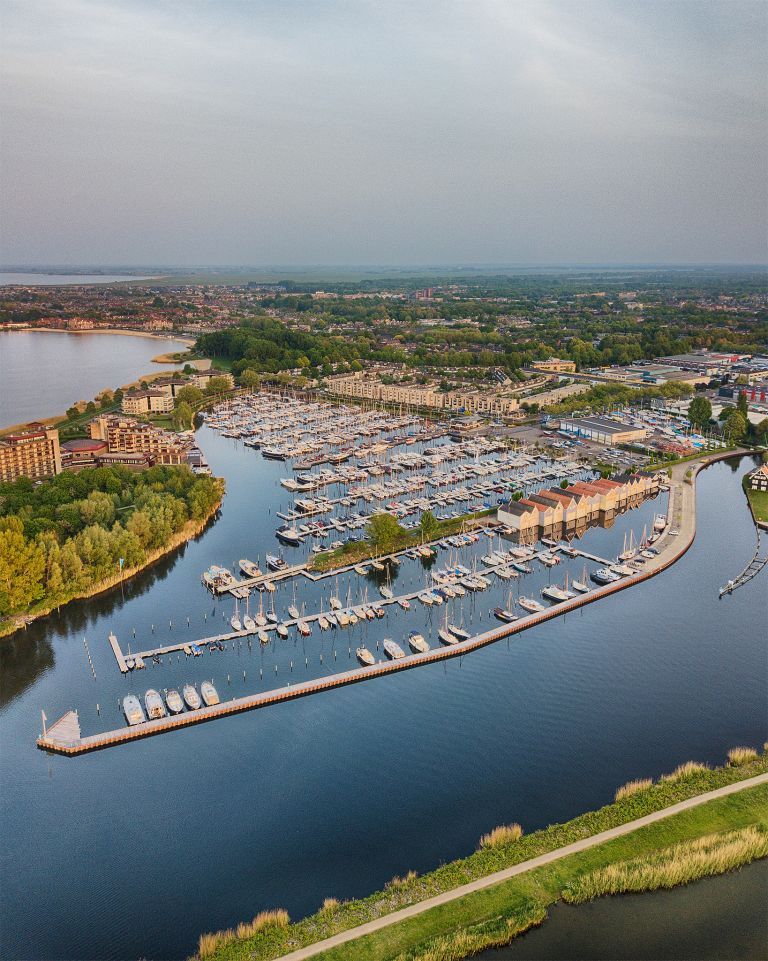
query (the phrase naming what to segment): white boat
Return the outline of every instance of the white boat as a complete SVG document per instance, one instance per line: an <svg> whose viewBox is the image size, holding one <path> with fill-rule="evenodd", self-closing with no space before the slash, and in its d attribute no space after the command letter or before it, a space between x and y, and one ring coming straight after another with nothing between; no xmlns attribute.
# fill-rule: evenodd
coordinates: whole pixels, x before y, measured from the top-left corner
<svg viewBox="0 0 768 961"><path fill-rule="evenodd" d="M397 643L391 639L385 639L383 642L383 647L385 652L390 659L396 660L406 657L405 653Z"/></svg>
<svg viewBox="0 0 768 961"><path fill-rule="evenodd" d="M430 650L430 646L428 643L420 633L413 631L409 635L409 644L412 650L417 653L425 653Z"/></svg>
<svg viewBox="0 0 768 961"><path fill-rule="evenodd" d="M203 701L206 706L212 706L217 704L220 702L218 693L215 688L212 682L207 681L203 681L200 686L200 693Z"/></svg>
<svg viewBox="0 0 768 961"><path fill-rule="evenodd" d="M239 609L237 599L235 602L235 610L233 614L230 619L230 623L232 627L233 631L241 632L243 628L241 620L239 614Z"/></svg>
<svg viewBox="0 0 768 961"><path fill-rule="evenodd" d="M191 685L185 685L182 692L185 703L190 710L198 710L201 706L201 699L196 689Z"/></svg>
<svg viewBox="0 0 768 961"><path fill-rule="evenodd" d="M363 666L371 666L375 664L375 658L371 651L364 647L358 647L355 652L358 659Z"/></svg>
<svg viewBox="0 0 768 961"><path fill-rule="evenodd" d="M464 628L456 626L452 624L448 624L447 627L451 634L455 636L458 640L463 641L469 639L471 633L467 631Z"/></svg>
<svg viewBox="0 0 768 961"><path fill-rule="evenodd" d="M145 716L138 698L132 694L128 694L123 699L123 710L127 723L132 726L145 722Z"/></svg>
<svg viewBox="0 0 768 961"><path fill-rule="evenodd" d="M261 571L257 564L254 563L247 559L240 559L238 562L242 573L248 577L253 578L261 576Z"/></svg>
<svg viewBox="0 0 768 961"><path fill-rule="evenodd" d="M554 602L561 602L566 600L573 596L572 592L567 592L555 585L550 585L543 588L541 591L542 596Z"/></svg>
<svg viewBox="0 0 768 961"><path fill-rule="evenodd" d="M182 697L177 690L168 690L165 699L167 707L172 714L177 714L182 712L184 708Z"/></svg>
<svg viewBox="0 0 768 961"><path fill-rule="evenodd" d="M150 689L146 692L144 700L148 720L150 720L162 718L166 716L166 710L160 695L155 689Z"/></svg>
<svg viewBox="0 0 768 961"><path fill-rule="evenodd" d="M288 631L287 627L283 624L278 624L275 629L277 633L280 637L284 639L288 637Z"/></svg>
<svg viewBox="0 0 768 961"><path fill-rule="evenodd" d="M438 638L444 643L450 645L454 645L458 642L458 638L453 635L447 627L441 627L438 631Z"/></svg>
<svg viewBox="0 0 768 961"><path fill-rule="evenodd" d="M532 612L540 612L545 610L545 607L539 602L534 599L521 596L518 601L518 602L523 609Z"/></svg>
<svg viewBox="0 0 768 961"><path fill-rule="evenodd" d="M387 585L382 585L379 589L380 594L386 599L390 600L394 597L393 592L390 587L386 586Z"/></svg>

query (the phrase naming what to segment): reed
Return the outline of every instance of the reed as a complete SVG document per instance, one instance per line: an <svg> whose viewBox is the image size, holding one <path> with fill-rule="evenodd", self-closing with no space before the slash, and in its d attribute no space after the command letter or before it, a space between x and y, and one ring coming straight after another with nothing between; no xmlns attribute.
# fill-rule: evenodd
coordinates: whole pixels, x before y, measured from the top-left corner
<svg viewBox="0 0 768 961"><path fill-rule="evenodd" d="M499 847L518 840L523 834L523 830L520 824L516 823L506 825L502 825L498 826L488 833L482 836L479 843L479 849Z"/></svg>
<svg viewBox="0 0 768 961"><path fill-rule="evenodd" d="M754 825L740 830L708 835L663 849L652 855L609 865L578 877L563 888L562 898L569 903L581 903L603 895L654 890L686 884L703 877L720 874L760 858L768 856L768 834Z"/></svg>
<svg viewBox="0 0 768 961"><path fill-rule="evenodd" d="M236 939L236 933L231 928L227 930L203 934L199 937L198 955L200 959L212 957L218 950Z"/></svg>
<svg viewBox="0 0 768 961"><path fill-rule="evenodd" d="M320 910L322 914L328 915L334 913L340 904L339 900L333 897L326 897L324 900Z"/></svg>
<svg viewBox="0 0 768 961"><path fill-rule="evenodd" d="M740 766L751 762L758 757L756 750L750 747L742 746L738 746L729 750L727 757L728 764L731 766Z"/></svg>
<svg viewBox="0 0 768 961"><path fill-rule="evenodd" d="M708 766L700 762L692 761L687 761L680 765L671 773L661 777L660 781L679 781L684 779L709 770Z"/></svg>
<svg viewBox="0 0 768 961"><path fill-rule="evenodd" d="M628 782L623 785L616 790L614 800L618 802L637 793L644 791L653 786L653 779L636 779Z"/></svg>
<svg viewBox="0 0 768 961"><path fill-rule="evenodd" d="M547 916L547 910L543 904L533 901L527 901L515 910L513 914L499 916L466 928L462 928L447 935L435 937L419 945L415 950L399 954L393 961L461 961L486 949L507 945L519 935L543 923Z"/></svg>
<svg viewBox="0 0 768 961"><path fill-rule="evenodd" d="M390 890L404 887L416 879L418 875L415 870L409 870L405 876L395 876L385 884L385 890Z"/></svg>

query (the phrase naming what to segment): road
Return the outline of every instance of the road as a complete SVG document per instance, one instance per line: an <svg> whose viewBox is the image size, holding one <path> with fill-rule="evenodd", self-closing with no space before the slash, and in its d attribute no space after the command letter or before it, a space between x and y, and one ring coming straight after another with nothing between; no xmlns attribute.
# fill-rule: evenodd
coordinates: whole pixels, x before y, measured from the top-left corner
<svg viewBox="0 0 768 961"><path fill-rule="evenodd" d="M413 917L431 909L508 880L518 875L621 836L712 800L763 784L768 783L768 772L688 799L642 817L557 849L412 905L283 956L279 961L302 961L333 948Z"/></svg>

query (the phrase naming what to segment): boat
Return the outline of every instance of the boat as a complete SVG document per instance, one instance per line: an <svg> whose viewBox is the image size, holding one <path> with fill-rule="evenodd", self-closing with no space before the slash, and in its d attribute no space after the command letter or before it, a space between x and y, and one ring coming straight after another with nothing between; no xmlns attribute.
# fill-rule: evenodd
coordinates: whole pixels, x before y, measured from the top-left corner
<svg viewBox="0 0 768 961"><path fill-rule="evenodd" d="M448 624L447 627L451 634L461 641L467 640L471 636L469 632L464 629L464 628L456 626L452 624Z"/></svg>
<svg viewBox="0 0 768 961"><path fill-rule="evenodd" d="M495 617L499 620L506 623L510 623L518 619L517 615L506 609L497 607L493 612Z"/></svg>
<svg viewBox="0 0 768 961"><path fill-rule="evenodd" d="M135 695L129 694L123 698L123 710L127 723L132 726L142 723L146 720L139 700Z"/></svg>
<svg viewBox="0 0 768 961"><path fill-rule="evenodd" d="M385 567L383 563L377 559L373 559L371 562L371 566L374 570L379 571L384 571Z"/></svg>
<svg viewBox="0 0 768 961"><path fill-rule="evenodd" d="M372 608L376 618L380 619L385 617L385 612L383 608L377 605Z"/></svg>
<svg viewBox="0 0 768 961"><path fill-rule="evenodd" d="M269 593L275 592L276 588L274 583L270 580L264 580L261 587Z"/></svg>
<svg viewBox="0 0 768 961"><path fill-rule="evenodd" d="M150 689L146 692L144 700L148 720L150 720L162 718L166 716L166 711L160 694L155 689Z"/></svg>
<svg viewBox="0 0 768 961"><path fill-rule="evenodd" d="M293 596L291 605L288 607L287 611L290 617L295 620L299 618L299 612L296 601L296 589L294 583L293 588Z"/></svg>
<svg viewBox="0 0 768 961"><path fill-rule="evenodd" d="M438 629L438 638L444 643L450 645L455 645L459 640L453 635L447 627L442 627Z"/></svg>
<svg viewBox="0 0 768 961"><path fill-rule="evenodd" d="M212 706L218 704L220 701L219 696L212 682L207 681L203 681L200 686L200 693L203 701L206 706Z"/></svg>
<svg viewBox="0 0 768 961"><path fill-rule="evenodd" d="M294 528L281 528L276 530L276 535L279 540L289 546L300 546L303 542L303 536Z"/></svg>
<svg viewBox="0 0 768 961"><path fill-rule="evenodd" d="M266 563L268 568L273 571L278 572L284 569L288 566L284 558L283 557L270 554L266 554Z"/></svg>
<svg viewBox="0 0 768 961"><path fill-rule="evenodd" d="M393 592L390 587L386 585L381 585L379 591L383 598L390 600L394 597Z"/></svg>
<svg viewBox="0 0 768 961"><path fill-rule="evenodd" d="M172 714L177 714L182 712L184 708L184 704L181 696L177 690L168 690L165 699L167 707Z"/></svg>
<svg viewBox="0 0 768 961"><path fill-rule="evenodd" d="M554 602L561 602L566 600L573 596L571 592L567 592L555 585L550 585L543 588L541 591L542 596Z"/></svg>
<svg viewBox="0 0 768 961"><path fill-rule="evenodd" d="M347 613L342 610L338 610L335 615L337 622L340 627L347 627L350 623L350 619Z"/></svg>
<svg viewBox="0 0 768 961"><path fill-rule="evenodd" d="M417 653L426 653L430 648L428 643L421 634L415 631L409 632L409 644L412 650Z"/></svg>
<svg viewBox="0 0 768 961"><path fill-rule="evenodd" d="M596 583L603 585L614 583L620 579L619 575L604 568L601 568L594 571L590 574L590 578Z"/></svg>
<svg viewBox="0 0 768 961"><path fill-rule="evenodd" d="M182 692L185 703L190 710L198 710L201 706L201 700L197 690L190 684L184 686Z"/></svg>
<svg viewBox="0 0 768 961"><path fill-rule="evenodd" d="M383 642L383 647L385 652L390 659L395 660L406 657L405 653L397 643L391 639L385 639Z"/></svg>
<svg viewBox="0 0 768 961"><path fill-rule="evenodd" d="M530 612L540 612L545 610L545 607L539 602L534 599L521 596L518 602L523 609Z"/></svg>
<svg viewBox="0 0 768 961"><path fill-rule="evenodd" d="M268 459L283 461L287 460L287 453L280 449L274 448L262 447L261 450L262 456Z"/></svg>
<svg viewBox="0 0 768 961"><path fill-rule="evenodd" d="M330 624L324 614L320 614L317 619L317 623L321 630L326 630L330 628Z"/></svg>
<svg viewBox="0 0 768 961"><path fill-rule="evenodd" d="M254 563L247 559L240 559L238 563L242 573L248 577L253 578L261 576L262 572L256 563Z"/></svg>
<svg viewBox="0 0 768 961"><path fill-rule="evenodd" d="M284 639L288 637L288 631L287 627L283 624L278 624L276 627L276 631L279 636Z"/></svg>
<svg viewBox="0 0 768 961"><path fill-rule="evenodd" d="M243 628L239 613L238 602L236 598L235 603L235 609L233 614L230 619L230 623L232 627L233 631L241 632Z"/></svg>
<svg viewBox="0 0 768 961"><path fill-rule="evenodd" d="M128 670L133 670L135 667L135 662L133 658L129 657L128 656L125 660L125 664Z"/></svg>
<svg viewBox="0 0 768 961"><path fill-rule="evenodd" d="M587 570L585 564L582 575L580 580L572 580L571 583L573 590L579 593L587 593L591 589L587 583Z"/></svg>
<svg viewBox="0 0 768 961"><path fill-rule="evenodd" d="M667 517L661 514L657 514L654 519L653 526L653 531L660 533L664 531L667 525Z"/></svg>
<svg viewBox="0 0 768 961"><path fill-rule="evenodd" d="M263 629L258 631L257 636L259 640L262 645L267 645L269 642L269 636Z"/></svg>
<svg viewBox="0 0 768 961"><path fill-rule="evenodd" d="M358 647L355 652L358 659L364 666L371 666L375 664L375 658L371 651L364 647Z"/></svg>
<svg viewBox="0 0 768 961"><path fill-rule="evenodd" d="M360 564L359 565L355 565L354 569L356 573L357 573L361 576L365 576L367 573L367 569L364 565Z"/></svg>

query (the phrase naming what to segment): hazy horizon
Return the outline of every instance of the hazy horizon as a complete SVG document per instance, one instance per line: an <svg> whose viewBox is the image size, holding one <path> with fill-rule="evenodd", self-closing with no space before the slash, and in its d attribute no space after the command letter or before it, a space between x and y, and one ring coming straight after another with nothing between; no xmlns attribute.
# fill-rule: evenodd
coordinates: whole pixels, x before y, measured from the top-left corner
<svg viewBox="0 0 768 961"><path fill-rule="evenodd" d="M768 6L758 0L628 3L617 0L569 0L379 3L346 0L197 4L135 0L8 0L0 6L2 81L0 88L0 262L21 266L161 266L169 269L244 268L615 266L759 266L768 261L768 131L766 49Z"/></svg>

